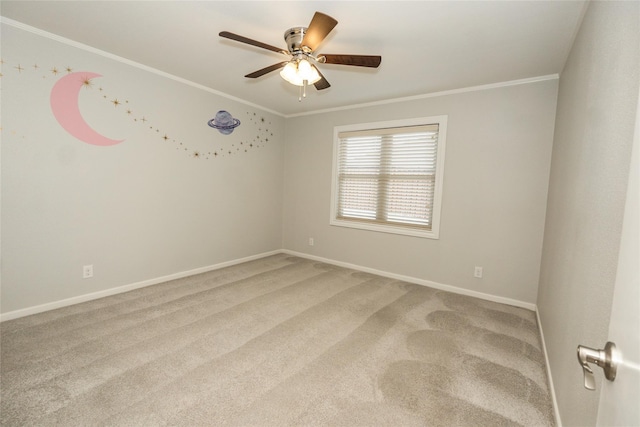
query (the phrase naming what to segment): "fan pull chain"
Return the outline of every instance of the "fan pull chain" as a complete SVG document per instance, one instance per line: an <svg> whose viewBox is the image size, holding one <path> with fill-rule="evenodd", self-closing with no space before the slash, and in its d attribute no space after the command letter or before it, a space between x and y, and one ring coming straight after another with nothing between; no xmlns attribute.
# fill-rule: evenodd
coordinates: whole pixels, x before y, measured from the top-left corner
<svg viewBox="0 0 640 427"><path fill-rule="evenodd" d="M307 80L303 80L303 85L301 86L300 87L299 102L303 101L302 100L302 98L306 98L306 89L308 81Z"/></svg>

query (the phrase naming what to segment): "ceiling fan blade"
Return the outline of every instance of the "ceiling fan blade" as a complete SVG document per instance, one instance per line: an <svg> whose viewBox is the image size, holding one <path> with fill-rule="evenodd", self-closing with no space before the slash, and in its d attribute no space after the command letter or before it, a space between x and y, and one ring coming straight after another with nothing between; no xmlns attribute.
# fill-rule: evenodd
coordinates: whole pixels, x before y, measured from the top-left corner
<svg viewBox="0 0 640 427"><path fill-rule="evenodd" d="M317 48L324 39L331 31L337 25L338 21L329 16L316 11L307 29L301 44L302 46L306 46L313 51Z"/></svg>
<svg viewBox="0 0 640 427"><path fill-rule="evenodd" d="M272 65L256 71L252 73L245 75L245 77L250 78L256 78L283 67L289 62L287 61Z"/></svg>
<svg viewBox="0 0 640 427"><path fill-rule="evenodd" d="M318 56L319 59L324 58L324 61L320 61L329 64L334 64L354 66L358 66L376 68L380 65L381 61L381 56L367 55L360 55L338 54L323 54Z"/></svg>
<svg viewBox="0 0 640 427"><path fill-rule="evenodd" d="M280 53L287 53L286 51L280 48L247 38L236 34L225 31L219 32L219 36L236 41L269 50Z"/></svg>
<svg viewBox="0 0 640 427"><path fill-rule="evenodd" d="M329 83L319 70L317 70L317 67L315 67L318 72L319 76L320 74L321 79L315 83L314 84L314 85L317 90L321 90L329 88L331 86Z"/></svg>

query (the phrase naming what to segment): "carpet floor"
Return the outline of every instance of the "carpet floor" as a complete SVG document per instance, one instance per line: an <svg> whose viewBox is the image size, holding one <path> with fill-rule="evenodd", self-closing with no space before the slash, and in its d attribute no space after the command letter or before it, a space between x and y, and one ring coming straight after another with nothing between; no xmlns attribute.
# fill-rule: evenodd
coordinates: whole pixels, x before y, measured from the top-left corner
<svg viewBox="0 0 640 427"><path fill-rule="evenodd" d="M76 305L1 323L1 382L0 425L125 426L181 425L186 426L406 426L550 426L554 424L544 360L534 312L283 254L273 256Z"/></svg>

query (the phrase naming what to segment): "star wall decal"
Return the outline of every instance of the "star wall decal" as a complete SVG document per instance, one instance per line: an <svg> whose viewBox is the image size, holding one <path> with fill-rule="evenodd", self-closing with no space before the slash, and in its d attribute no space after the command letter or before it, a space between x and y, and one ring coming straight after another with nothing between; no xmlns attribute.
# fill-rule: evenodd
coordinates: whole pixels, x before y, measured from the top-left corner
<svg viewBox="0 0 640 427"><path fill-rule="evenodd" d="M127 104L127 109L119 109L124 116L136 123L149 124L148 129L156 134L160 134L162 139L167 142L175 145L175 149L185 152L189 157L197 159L219 159L237 155L241 153L249 153L254 150L265 146L269 141L269 136L273 137L272 124L265 116L253 111L246 111L246 115L251 126L242 128L250 135L233 136L235 142L238 146L232 143L230 148L227 144L229 136L227 135L222 139L215 137L206 143L215 145L210 151L197 149L193 145L201 145L204 141L193 141L187 144L182 140L169 137L167 132L153 124L153 120L148 115L134 114L134 109L128 106L130 100L122 100L123 96L114 96L113 91L105 88L101 85L95 93L99 95L101 99L117 108L121 105ZM14 63L10 69L14 70L15 74L26 77L34 74L43 79L58 78L62 69L69 74L73 73L73 69L70 64L60 69L58 66L44 67L34 61L32 66L26 68L19 63ZM95 87L92 78L84 77L80 85L90 92ZM0 65L5 63L4 58L0 58ZM96 74L88 71L89 75ZM0 77L4 77L0 72Z"/></svg>

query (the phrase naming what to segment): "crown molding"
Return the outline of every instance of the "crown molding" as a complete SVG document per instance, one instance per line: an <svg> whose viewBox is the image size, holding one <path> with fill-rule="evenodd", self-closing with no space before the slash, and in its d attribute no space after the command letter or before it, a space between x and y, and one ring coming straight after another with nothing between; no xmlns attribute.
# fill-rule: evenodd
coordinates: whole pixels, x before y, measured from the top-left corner
<svg viewBox="0 0 640 427"><path fill-rule="evenodd" d="M471 92L488 90L526 84L530 84L545 81L559 79L559 74L553 74L540 76L476 86L435 92L417 95L358 104L346 106L293 114L283 116L289 118L319 114L376 106L405 102L452 95Z"/></svg>
<svg viewBox="0 0 640 427"><path fill-rule="evenodd" d="M521 79L455 89L435 92L358 104L291 114L285 114L231 95L157 69L84 44L22 23L5 17L0 16L0 22L7 25L68 45L92 53L102 56L175 81L258 109L265 111L284 118L291 118L321 114L398 103L452 95L464 93L494 89L559 79L559 74L553 74Z"/></svg>
<svg viewBox="0 0 640 427"><path fill-rule="evenodd" d="M197 83L154 68L128 59L93 47L49 32L22 23L0 15L0 22L7 25L35 34L39 36L65 44L118 62L167 78L186 85L253 107L282 117L286 117L282 113L228 94Z"/></svg>

